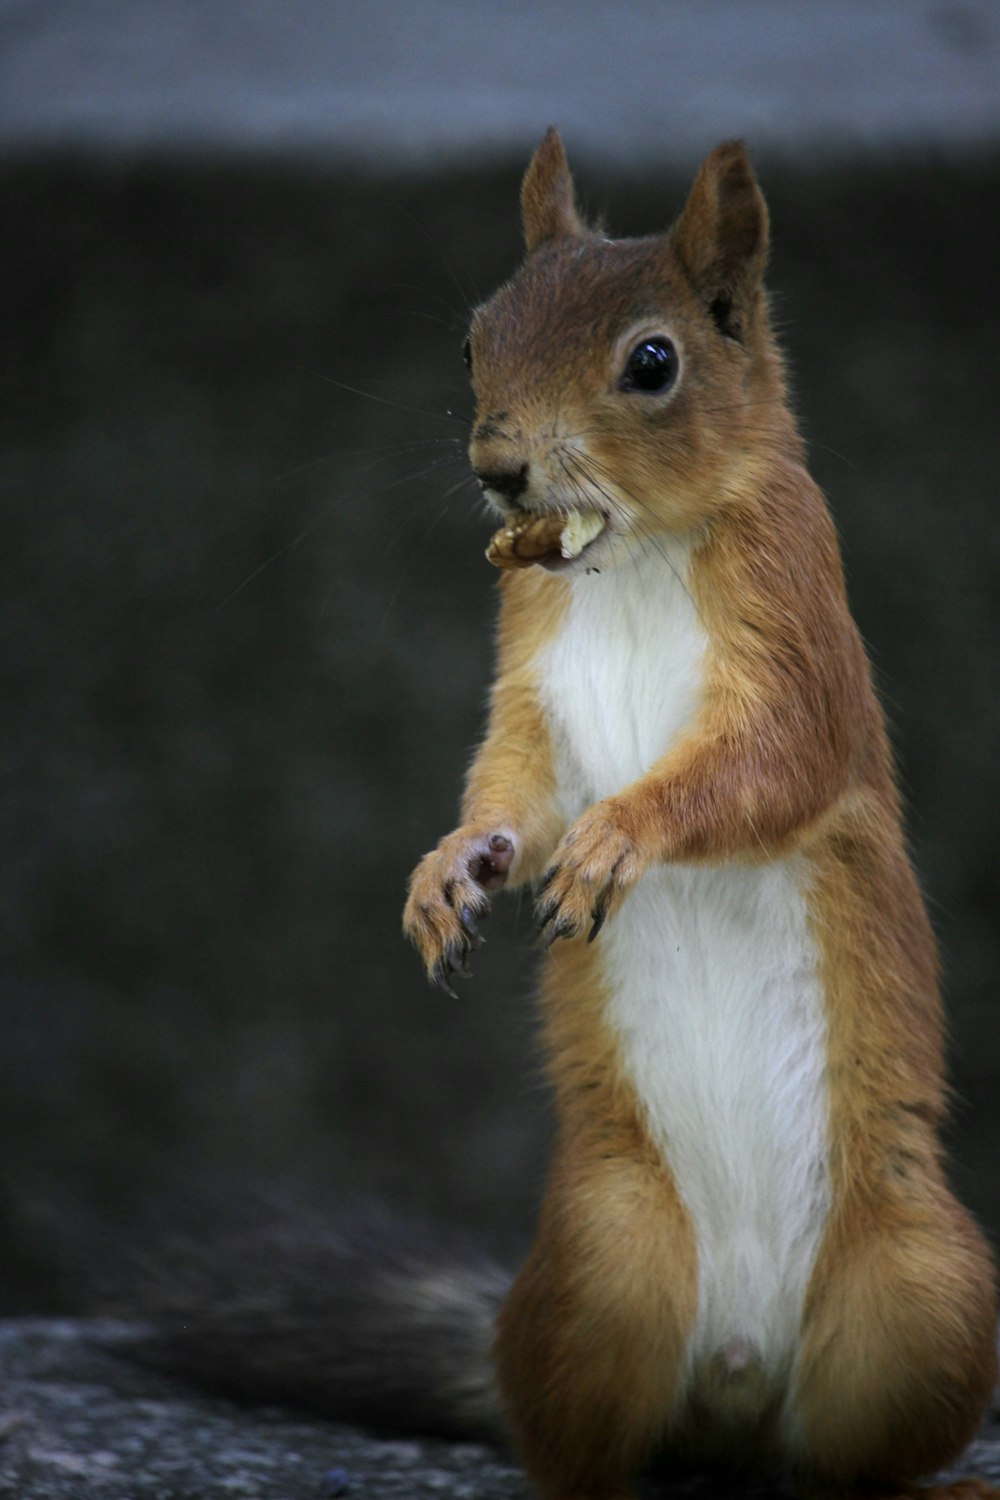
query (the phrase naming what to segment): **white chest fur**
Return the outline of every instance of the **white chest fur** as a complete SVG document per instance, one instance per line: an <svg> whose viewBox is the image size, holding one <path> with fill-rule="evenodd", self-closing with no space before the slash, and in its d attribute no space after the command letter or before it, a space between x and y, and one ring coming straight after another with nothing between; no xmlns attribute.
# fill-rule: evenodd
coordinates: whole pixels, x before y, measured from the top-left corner
<svg viewBox="0 0 1000 1500"><path fill-rule="evenodd" d="M773 1378L786 1375L793 1359L805 1293L828 1209L824 1014L814 946L807 921L807 869L794 857L762 865L660 866L641 880L599 938L610 1022L619 1036L622 1059L646 1113L650 1132L670 1165L694 1225L698 1248L699 1310L688 1358L689 1373L707 1398L738 1411L765 1399ZM689 551L676 542L665 559L654 552L635 566L573 581L573 597L560 635L539 658L540 687L554 728L561 798L570 819L596 800L622 790L665 752L698 711L706 639L685 582ZM758 1396L729 1377L745 1357L761 1380Z"/></svg>
<svg viewBox="0 0 1000 1500"><path fill-rule="evenodd" d="M560 634L546 649L539 662L541 689L555 737L560 791L569 819L600 798L616 793L647 770L691 720L699 704L706 637L686 583L691 548L687 542L666 540L613 570L574 578L570 605Z"/></svg>

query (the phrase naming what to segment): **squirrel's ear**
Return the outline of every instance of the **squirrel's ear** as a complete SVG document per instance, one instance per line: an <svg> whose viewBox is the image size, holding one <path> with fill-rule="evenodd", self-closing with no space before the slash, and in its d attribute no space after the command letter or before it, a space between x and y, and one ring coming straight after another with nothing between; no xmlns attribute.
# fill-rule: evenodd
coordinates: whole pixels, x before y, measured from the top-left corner
<svg viewBox="0 0 1000 1500"><path fill-rule="evenodd" d="M550 127L536 150L523 179L521 191L521 209L526 247L529 253L548 240L583 235L585 228L576 208L573 182L562 142L554 127Z"/></svg>
<svg viewBox="0 0 1000 1500"><path fill-rule="evenodd" d="M699 170L684 209L670 232L670 242L696 289L724 331L739 336L741 315L748 312L761 283L767 257L768 239L768 212L743 143L738 141L721 144L706 159Z"/></svg>

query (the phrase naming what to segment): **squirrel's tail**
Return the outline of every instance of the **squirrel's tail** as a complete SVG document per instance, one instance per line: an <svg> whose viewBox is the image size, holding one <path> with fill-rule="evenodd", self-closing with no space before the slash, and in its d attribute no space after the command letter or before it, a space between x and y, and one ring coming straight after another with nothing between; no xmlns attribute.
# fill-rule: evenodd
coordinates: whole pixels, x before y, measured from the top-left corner
<svg viewBox="0 0 1000 1500"><path fill-rule="evenodd" d="M494 1320L511 1278L469 1243L370 1210L327 1220L300 1210L283 1216L269 1206L236 1228L208 1237L172 1226L161 1239L157 1255L143 1254L110 1298L102 1296L102 1309L130 1320L114 1347L129 1358L245 1400L305 1406L328 1416L379 1430L501 1440L503 1424L490 1358Z"/></svg>

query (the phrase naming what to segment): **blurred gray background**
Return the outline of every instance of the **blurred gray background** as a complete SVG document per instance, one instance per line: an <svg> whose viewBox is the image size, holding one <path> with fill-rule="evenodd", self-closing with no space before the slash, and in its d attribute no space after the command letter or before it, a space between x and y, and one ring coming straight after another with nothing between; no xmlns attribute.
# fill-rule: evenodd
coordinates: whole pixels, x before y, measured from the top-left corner
<svg viewBox="0 0 1000 1500"><path fill-rule="evenodd" d="M0 4L0 206L3 785L0 1310L54 1310L63 1294L48 1273L49 1252L82 1213L126 1224L195 1184L275 1184L340 1203L374 1195L481 1230L502 1251L523 1244L544 1171L547 1102L532 1041L532 931L528 906L503 901L458 1004L428 989L398 930L405 879L417 856L451 825L489 681L494 578L481 553L489 532L461 457L470 405L459 351L468 312L518 261L517 179L547 124L563 129L586 207L624 234L666 226L702 154L727 135L749 138L773 213L772 286L813 464L842 530L850 589L893 726L916 858L943 943L956 1099L951 1139L957 1183L996 1237L1000 1230L996 888L997 355L996 245L1000 242L1000 9L990 2L744 0L595 4L298 0L7 0Z"/></svg>

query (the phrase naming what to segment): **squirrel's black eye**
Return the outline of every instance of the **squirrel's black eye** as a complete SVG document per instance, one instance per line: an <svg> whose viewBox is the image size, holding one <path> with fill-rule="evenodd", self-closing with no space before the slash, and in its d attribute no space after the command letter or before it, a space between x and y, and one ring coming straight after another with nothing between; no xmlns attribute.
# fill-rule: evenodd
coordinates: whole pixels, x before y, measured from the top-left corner
<svg viewBox="0 0 1000 1500"><path fill-rule="evenodd" d="M641 341L629 354L620 382L621 389L625 391L655 394L663 392L672 385L678 375L679 361L675 347L669 339L659 336Z"/></svg>
<svg viewBox="0 0 1000 1500"><path fill-rule="evenodd" d="M462 357L467 368L470 372L472 368L472 359L471 342L467 338L462 349Z"/></svg>

